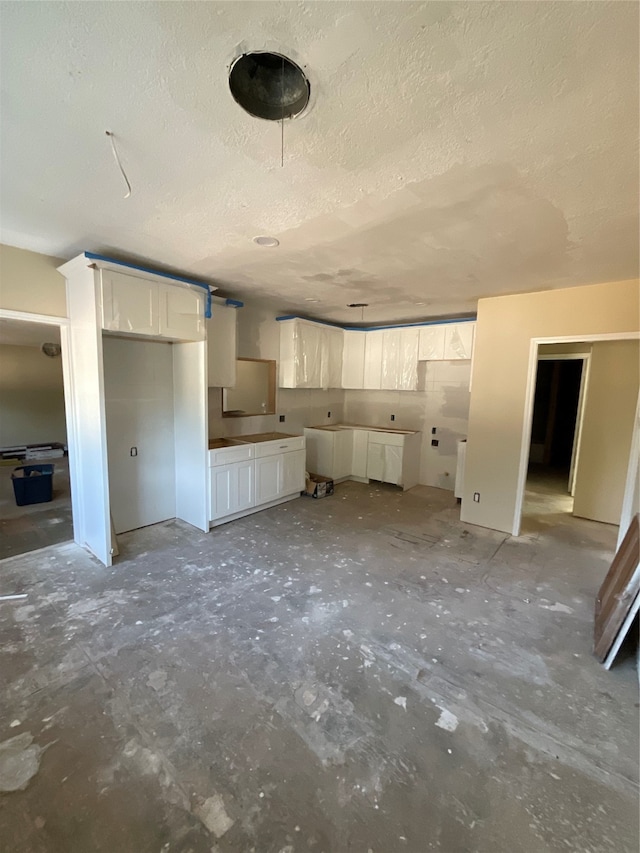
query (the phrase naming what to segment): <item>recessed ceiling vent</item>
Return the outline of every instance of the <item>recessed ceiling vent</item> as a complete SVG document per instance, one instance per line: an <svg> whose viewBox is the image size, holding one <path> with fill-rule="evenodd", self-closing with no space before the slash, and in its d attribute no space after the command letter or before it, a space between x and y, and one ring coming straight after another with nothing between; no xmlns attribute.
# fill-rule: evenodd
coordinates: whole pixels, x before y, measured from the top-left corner
<svg viewBox="0 0 640 853"><path fill-rule="evenodd" d="M279 121L297 116L304 111L309 101L310 93L310 85L305 75L299 66L290 59L280 54L265 52L252 52L241 55L233 64L229 74L230 90L237 103L252 116L273 121Z"/></svg>

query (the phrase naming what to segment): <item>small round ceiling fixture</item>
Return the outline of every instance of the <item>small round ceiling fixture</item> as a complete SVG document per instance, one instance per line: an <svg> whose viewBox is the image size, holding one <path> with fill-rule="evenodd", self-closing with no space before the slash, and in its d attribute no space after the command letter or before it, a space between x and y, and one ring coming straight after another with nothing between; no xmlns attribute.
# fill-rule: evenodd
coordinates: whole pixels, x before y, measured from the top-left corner
<svg viewBox="0 0 640 853"><path fill-rule="evenodd" d="M229 84L232 95L238 104L252 116L273 121L280 121L300 115L308 105L310 94L309 82L301 68L292 60L280 54L268 52L250 52L242 55L235 60L229 72Z"/></svg>
<svg viewBox="0 0 640 853"><path fill-rule="evenodd" d="M46 342L41 345L41 350L43 354L51 358L59 357L61 353L61 348L60 344L53 342Z"/></svg>
<svg viewBox="0 0 640 853"><path fill-rule="evenodd" d="M261 235L253 238L253 242L260 246L265 247L269 247L273 248L279 246L279 240L274 237Z"/></svg>

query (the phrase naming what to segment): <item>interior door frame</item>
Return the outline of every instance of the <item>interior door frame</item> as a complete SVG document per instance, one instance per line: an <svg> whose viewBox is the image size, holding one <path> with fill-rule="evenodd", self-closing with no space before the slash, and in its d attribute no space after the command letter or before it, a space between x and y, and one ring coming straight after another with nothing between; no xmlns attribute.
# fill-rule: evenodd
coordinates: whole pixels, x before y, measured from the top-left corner
<svg viewBox="0 0 640 853"><path fill-rule="evenodd" d="M583 360L581 375L573 441L568 486L569 493L573 498L575 490L575 475L577 468L584 416L584 407L590 372L591 360L591 352L584 353L538 354L538 361Z"/></svg>
<svg viewBox="0 0 640 853"><path fill-rule="evenodd" d="M632 340L640 340L640 331L630 332L590 334L550 337L534 337L530 339L529 359L525 392L525 403L521 441L520 455L512 531L512 536L519 536L520 532L526 482L531 434L536 381L537 366L539 355L539 347L544 344L586 344L607 341Z"/></svg>
<svg viewBox="0 0 640 853"><path fill-rule="evenodd" d="M77 430L74 403L72 362L70 356L70 323L69 318L0 308L0 319L5 319L58 327L60 334L63 381L63 387L70 480L73 536L75 536L75 531L81 527L80 520L82 509L82 501L78 492L78 479L75 474L78 469L77 450Z"/></svg>

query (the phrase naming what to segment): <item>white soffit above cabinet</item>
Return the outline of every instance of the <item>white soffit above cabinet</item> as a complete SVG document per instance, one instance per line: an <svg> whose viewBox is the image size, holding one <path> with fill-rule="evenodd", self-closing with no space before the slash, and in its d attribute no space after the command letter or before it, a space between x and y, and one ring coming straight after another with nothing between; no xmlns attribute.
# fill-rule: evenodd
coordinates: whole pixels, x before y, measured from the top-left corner
<svg viewBox="0 0 640 853"><path fill-rule="evenodd" d="M381 323L474 312L478 297L636 277L638 266L638 4L628 3L407 3L253 3L197 3L2 3L1 54L2 94L1 239L8 244L69 258L86 248L168 266L210 281L238 297L265 300L282 311L311 313L320 318L349 323L348 302L367 302L366 322ZM303 67L311 84L311 104L301 117L285 123L284 168L280 166L280 126L249 117L233 100L227 84L228 65L244 50L284 52ZM105 131L112 131L134 191L127 200ZM280 247L266 250L251 242L256 233L277 237Z"/></svg>

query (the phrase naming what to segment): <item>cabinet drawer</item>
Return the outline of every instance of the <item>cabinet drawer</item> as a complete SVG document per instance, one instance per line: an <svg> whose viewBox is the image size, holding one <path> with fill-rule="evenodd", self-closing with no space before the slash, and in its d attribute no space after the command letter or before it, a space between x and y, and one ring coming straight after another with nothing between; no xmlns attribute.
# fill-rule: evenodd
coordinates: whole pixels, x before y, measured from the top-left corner
<svg viewBox="0 0 640 853"><path fill-rule="evenodd" d="M257 443L255 446L255 458L261 458L290 451L303 450L305 447L305 440L304 436L296 436L289 438L280 440Z"/></svg>
<svg viewBox="0 0 640 853"><path fill-rule="evenodd" d="M231 464L232 463L245 461L254 458L254 445L240 445L238 446L221 448L208 451L209 455L209 467Z"/></svg>
<svg viewBox="0 0 640 853"><path fill-rule="evenodd" d="M369 435L368 440L370 444L374 443L389 446L403 446L405 438L404 434L389 433L369 431Z"/></svg>

